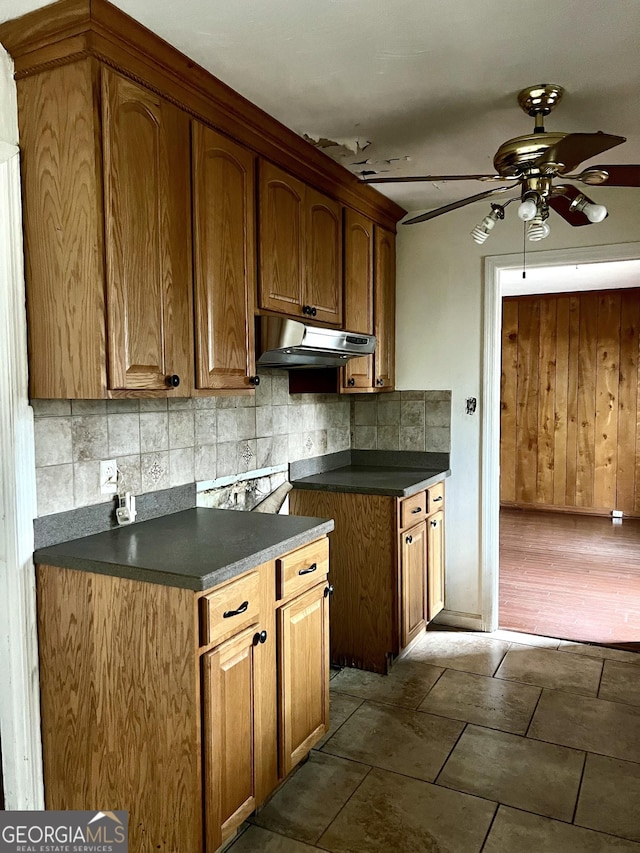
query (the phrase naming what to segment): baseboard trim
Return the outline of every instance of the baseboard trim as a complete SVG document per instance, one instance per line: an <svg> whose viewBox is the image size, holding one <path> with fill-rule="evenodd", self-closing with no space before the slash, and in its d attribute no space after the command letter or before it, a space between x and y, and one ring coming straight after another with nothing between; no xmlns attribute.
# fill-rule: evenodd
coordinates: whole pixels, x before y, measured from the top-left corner
<svg viewBox="0 0 640 853"><path fill-rule="evenodd" d="M435 624L464 629L478 631L488 630L484 626L481 614L473 614L464 612L449 610L444 610L433 620Z"/></svg>

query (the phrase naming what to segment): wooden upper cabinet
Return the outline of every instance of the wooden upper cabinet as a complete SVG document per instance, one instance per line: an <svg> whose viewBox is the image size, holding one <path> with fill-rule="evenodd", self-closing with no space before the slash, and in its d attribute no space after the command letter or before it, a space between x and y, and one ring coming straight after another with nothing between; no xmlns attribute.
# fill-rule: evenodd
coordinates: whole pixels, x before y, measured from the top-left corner
<svg viewBox="0 0 640 853"><path fill-rule="evenodd" d="M339 325L342 319L342 234L340 205L267 161L261 161L259 185L259 308L298 318L308 319Z"/></svg>
<svg viewBox="0 0 640 853"><path fill-rule="evenodd" d="M179 394L184 397L192 388L192 347L189 120L185 113L137 84L104 67L102 75L104 186L108 336L109 346L109 387L113 390L163 390L179 382Z"/></svg>
<svg viewBox="0 0 640 853"><path fill-rule="evenodd" d="M396 264L395 251L395 234L375 225L374 280L374 312L375 334L377 339L376 350L374 358L376 390L393 390L395 382L395 268Z"/></svg>
<svg viewBox="0 0 640 853"><path fill-rule="evenodd" d="M18 94L29 356L29 394L31 398L87 398L104 396L106 387L106 347L105 324L103 212L97 201L101 194L100 129L94 114L94 91L99 79L99 67L92 59L51 69L18 82Z"/></svg>
<svg viewBox="0 0 640 853"><path fill-rule="evenodd" d="M347 330L367 334L373 334L374 326L374 315L373 294L374 226L370 219L348 208L344 212L344 326ZM353 392L374 389L373 356L350 359L342 371L342 390Z"/></svg>
<svg viewBox="0 0 640 853"><path fill-rule="evenodd" d="M266 161L260 161L259 205L260 263L259 308L302 317L304 264L303 243L304 199L304 184Z"/></svg>
<svg viewBox="0 0 640 853"><path fill-rule="evenodd" d="M307 187L305 193L306 226L305 233L305 302L316 312L312 315L316 320L339 325L342 319L342 229L340 205L319 192Z"/></svg>
<svg viewBox="0 0 640 853"><path fill-rule="evenodd" d="M194 273L196 365L196 388L230 390L249 388L255 370L254 311L256 280L255 238L255 157L251 152L198 122L192 121Z"/></svg>

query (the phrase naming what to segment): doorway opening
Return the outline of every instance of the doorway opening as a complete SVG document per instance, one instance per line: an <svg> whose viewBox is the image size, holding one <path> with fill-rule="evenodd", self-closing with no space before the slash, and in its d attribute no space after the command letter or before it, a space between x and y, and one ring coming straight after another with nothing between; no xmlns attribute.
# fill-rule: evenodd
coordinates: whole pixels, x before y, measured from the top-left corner
<svg viewBox="0 0 640 853"><path fill-rule="evenodd" d="M640 286L640 243L537 253L523 281L520 256L488 257L485 266L485 320L482 507L483 521L483 619L485 629L507 628L572 640L638 646L640 625L640 499L636 460L640 447L638 380L638 299L631 289ZM610 518L620 499L625 517L621 525ZM586 369L593 351L593 376L587 377ZM507 347L505 371L502 362L502 343ZM500 442L501 415L506 441ZM618 428L624 452L618 453ZM585 335L596 335L587 346Z"/></svg>

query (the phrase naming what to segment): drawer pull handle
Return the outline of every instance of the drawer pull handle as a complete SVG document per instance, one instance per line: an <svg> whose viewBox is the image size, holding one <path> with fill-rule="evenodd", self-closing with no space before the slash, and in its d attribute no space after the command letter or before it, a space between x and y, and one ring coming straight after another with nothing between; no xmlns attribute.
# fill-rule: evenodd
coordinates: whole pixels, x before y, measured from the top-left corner
<svg viewBox="0 0 640 853"><path fill-rule="evenodd" d="M409 536L406 536L405 541L406 544L411 544L413 540L411 535L407 535Z"/></svg>
<svg viewBox="0 0 640 853"><path fill-rule="evenodd" d="M324 597L326 598L334 593L334 589L333 585L330 585L325 588L324 593Z"/></svg>
<svg viewBox="0 0 640 853"><path fill-rule="evenodd" d="M317 565L314 561L308 568L299 570L298 575L301 576L309 574L315 572L317 569Z"/></svg>
<svg viewBox="0 0 640 853"><path fill-rule="evenodd" d="M432 520L431 519L430 524L433 527L437 527L438 522L436 521L438 520Z"/></svg>
<svg viewBox="0 0 640 853"><path fill-rule="evenodd" d="M443 496L441 494L440 496L433 498L433 502L440 502L443 500Z"/></svg>
<svg viewBox="0 0 640 853"><path fill-rule="evenodd" d="M421 512L422 512L422 507L418 507L411 510L411 514L417 514Z"/></svg>
<svg viewBox="0 0 640 853"><path fill-rule="evenodd" d="M244 613L248 610L249 606L249 601L245 601L235 610L228 610L223 613L223 618L229 618Z"/></svg>
<svg viewBox="0 0 640 853"><path fill-rule="evenodd" d="M263 629L263 631L255 633L253 639L253 645L256 646L260 643L260 644L264 644L267 639L267 631Z"/></svg>

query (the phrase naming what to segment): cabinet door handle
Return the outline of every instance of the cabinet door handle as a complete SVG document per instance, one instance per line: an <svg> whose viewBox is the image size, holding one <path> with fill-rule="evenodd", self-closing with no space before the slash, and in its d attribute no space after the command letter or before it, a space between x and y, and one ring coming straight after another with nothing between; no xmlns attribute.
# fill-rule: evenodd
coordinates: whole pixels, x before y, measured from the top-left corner
<svg viewBox="0 0 640 853"><path fill-rule="evenodd" d="M312 307L308 305L304 305L302 309L303 314L307 315L311 315L312 313Z"/></svg>
<svg viewBox="0 0 640 853"><path fill-rule="evenodd" d="M257 376L253 376L249 377L249 382L252 386L256 386L260 385L260 377L256 375Z"/></svg>
<svg viewBox="0 0 640 853"><path fill-rule="evenodd" d="M433 527L437 527L438 523L438 521L436 520L432 520L431 519L430 524Z"/></svg>
<svg viewBox="0 0 640 853"><path fill-rule="evenodd" d="M422 512L422 507L418 507L411 510L411 514L417 514L421 512Z"/></svg>
<svg viewBox="0 0 640 853"><path fill-rule="evenodd" d="M235 610L231 610L223 612L223 618L229 618L234 616L239 615L247 611L249 607L249 601L245 601Z"/></svg>
<svg viewBox="0 0 640 853"><path fill-rule="evenodd" d="M263 629L263 631L255 633L252 641L254 646L257 646L260 642L260 644L264 644L267 639L267 631Z"/></svg>
<svg viewBox="0 0 640 853"><path fill-rule="evenodd" d="M409 536L406 536L405 541L406 544L411 544L413 540L411 535L407 535Z"/></svg>
<svg viewBox="0 0 640 853"><path fill-rule="evenodd" d="M384 382L383 383L383 379L379 378L377 379L376 380L376 385L379 386L383 386Z"/></svg>
<svg viewBox="0 0 640 853"><path fill-rule="evenodd" d="M317 314L317 309L314 305L311 309L311 315L315 317Z"/></svg>
<svg viewBox="0 0 640 853"><path fill-rule="evenodd" d="M440 496L433 498L433 501L431 502L440 502L443 500L443 496L441 494Z"/></svg>
<svg viewBox="0 0 640 853"><path fill-rule="evenodd" d="M326 598L334 593L334 589L333 585L330 585L325 588L324 593L324 597Z"/></svg>
<svg viewBox="0 0 640 853"><path fill-rule="evenodd" d="M173 374L175 375L167 375L165 378L165 383L170 387L175 388L180 385L180 376Z"/></svg>
<svg viewBox="0 0 640 853"><path fill-rule="evenodd" d="M347 382L347 385L351 387L355 386L355 379L352 377L350 377Z"/></svg>
<svg viewBox="0 0 640 853"><path fill-rule="evenodd" d="M301 576L309 574L315 572L317 569L317 565L316 563L312 563L308 568L299 570L298 575Z"/></svg>

